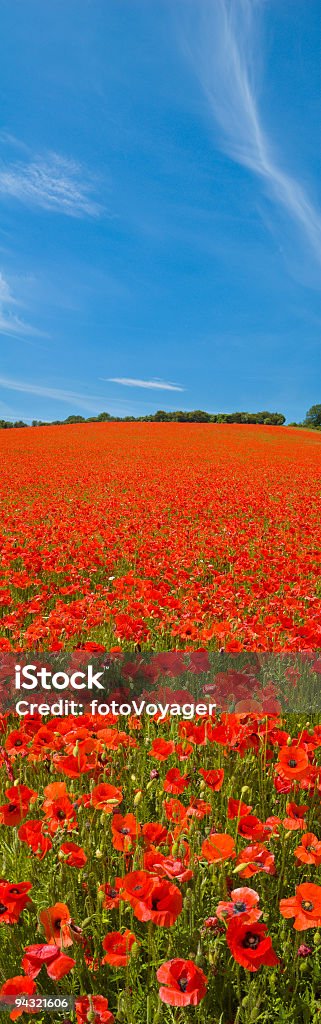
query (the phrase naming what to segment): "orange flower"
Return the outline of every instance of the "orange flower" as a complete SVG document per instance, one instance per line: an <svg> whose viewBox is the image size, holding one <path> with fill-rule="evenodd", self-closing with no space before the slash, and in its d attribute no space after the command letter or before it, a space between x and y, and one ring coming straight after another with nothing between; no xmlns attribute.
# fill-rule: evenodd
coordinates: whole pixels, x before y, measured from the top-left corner
<svg viewBox="0 0 321 1024"><path fill-rule="evenodd" d="M69 866L76 867L79 869L83 867L87 862L87 857L82 847L75 843L71 842L66 842L60 847L60 851L64 854L66 858L65 863Z"/></svg>
<svg viewBox="0 0 321 1024"><path fill-rule="evenodd" d="M294 917L294 929L300 931L313 927L321 927L321 886L310 883L304 883L295 888L295 897L280 900L280 912L283 917L288 918Z"/></svg>
<svg viewBox="0 0 321 1024"><path fill-rule="evenodd" d="M113 812L114 808L118 806L122 801L123 797L122 790L107 783L101 783L92 789L91 800L94 807L109 814Z"/></svg>
<svg viewBox="0 0 321 1024"><path fill-rule="evenodd" d="M126 929L124 933L116 932L112 932L107 935L102 942L103 948L107 951L105 956L102 961L104 963L108 963L112 966L125 966L129 963L131 949L136 941L136 936L127 929Z"/></svg>
<svg viewBox="0 0 321 1024"><path fill-rule="evenodd" d="M231 858L234 859L236 855L234 839L230 835L222 833L213 833L202 843L202 854L205 859L211 863L221 863Z"/></svg>
<svg viewBox="0 0 321 1024"><path fill-rule="evenodd" d="M133 852L136 842L141 830L140 825L133 814L130 813L124 816L114 813L112 821L112 841L115 849L127 853Z"/></svg>
<svg viewBox="0 0 321 1024"><path fill-rule="evenodd" d="M152 746L149 752L149 756L153 757L160 761L164 761L175 752L175 746L174 742L160 738L153 741Z"/></svg>
<svg viewBox="0 0 321 1024"><path fill-rule="evenodd" d="M220 902L217 907L216 914L219 919L229 918L236 918L240 921L255 922L262 916L262 911L258 910L259 897L258 893L253 889L246 887L242 887L231 891L230 896L230 902Z"/></svg>
<svg viewBox="0 0 321 1024"><path fill-rule="evenodd" d="M288 831L304 829L306 828L305 814L308 812L308 805L298 805L293 802L286 804L287 817L283 819L282 823L284 827Z"/></svg>
<svg viewBox="0 0 321 1024"><path fill-rule="evenodd" d="M321 864L321 841L312 833L308 832L303 835L301 840L301 844L295 849L294 854L300 862L318 866Z"/></svg>
<svg viewBox="0 0 321 1024"><path fill-rule="evenodd" d="M244 864L243 870L239 871L239 878L250 878L258 872L262 871L273 876L276 872L274 855L262 844L256 843L245 847L237 857L236 864L239 867Z"/></svg>
<svg viewBox="0 0 321 1024"><path fill-rule="evenodd" d="M70 912L66 904L57 902L54 906L47 908L40 913L39 918L44 930L46 939L48 943L57 945L60 948L71 946L73 943L70 926L71 922L71 917Z"/></svg>
<svg viewBox="0 0 321 1024"><path fill-rule="evenodd" d="M3 984L0 990L0 998L3 997L4 1001L7 996L9 1001L12 998L24 996L28 997L33 996L36 991L36 986L35 982L32 978L22 975L10 978ZM9 1014L11 1020L16 1020L24 1011L24 1007L18 1007ZM28 1008L28 1013L38 1013L37 1009Z"/></svg>
<svg viewBox="0 0 321 1024"><path fill-rule="evenodd" d="M279 753L279 761L276 765L276 770L284 777L289 780L299 780L306 775L309 762L305 747L293 744L281 747Z"/></svg>

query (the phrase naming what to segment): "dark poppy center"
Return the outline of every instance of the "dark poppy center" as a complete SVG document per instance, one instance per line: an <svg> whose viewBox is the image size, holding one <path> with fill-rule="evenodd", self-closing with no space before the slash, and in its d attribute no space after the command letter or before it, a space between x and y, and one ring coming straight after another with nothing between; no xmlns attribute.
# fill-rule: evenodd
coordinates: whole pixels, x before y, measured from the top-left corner
<svg viewBox="0 0 321 1024"><path fill-rule="evenodd" d="M22 745L22 741L21 739L17 739L15 742L15 746L17 747L21 747Z"/></svg>
<svg viewBox="0 0 321 1024"><path fill-rule="evenodd" d="M0 915L3 915L7 910L8 909L4 904L0 903Z"/></svg>
<svg viewBox="0 0 321 1024"><path fill-rule="evenodd" d="M12 813L17 810L18 805L17 804L12 802L8 804L8 809L7 807L8 812Z"/></svg>
<svg viewBox="0 0 321 1024"><path fill-rule="evenodd" d="M9 891L10 893L11 894L16 895L21 895L19 888L15 887L11 887Z"/></svg>
<svg viewBox="0 0 321 1024"><path fill-rule="evenodd" d="M56 919L56 921L54 923L55 928L58 930L62 929L61 928L61 919Z"/></svg>
<svg viewBox="0 0 321 1024"><path fill-rule="evenodd" d="M120 833L124 835L129 835L131 830L125 827L121 829L120 828Z"/></svg>
<svg viewBox="0 0 321 1024"><path fill-rule="evenodd" d="M180 989L183 993L186 992L187 987L188 983L188 979L185 977L183 977L179 979L178 984Z"/></svg>
<svg viewBox="0 0 321 1024"><path fill-rule="evenodd" d="M297 761L295 759L291 758L288 763L289 767L294 768L297 766Z"/></svg>
<svg viewBox="0 0 321 1024"><path fill-rule="evenodd" d="M302 910L303 908L306 912L310 912L313 911L314 907L313 903L308 901L304 900L301 905L302 905Z"/></svg>
<svg viewBox="0 0 321 1024"><path fill-rule="evenodd" d="M158 910L158 902L159 902L155 897L152 901L151 908L153 912L159 911Z"/></svg>
<svg viewBox="0 0 321 1024"><path fill-rule="evenodd" d="M246 904L243 902L237 902L234 904L234 908L237 913L242 913L246 911Z"/></svg>
<svg viewBox="0 0 321 1024"><path fill-rule="evenodd" d="M243 942L243 947L246 948L255 950L259 947L260 939L259 935L254 934L250 932L247 932Z"/></svg>
<svg viewBox="0 0 321 1024"><path fill-rule="evenodd" d="M61 809L59 809L57 813L57 818L60 820L65 820L66 816L65 812Z"/></svg>
<svg viewBox="0 0 321 1024"><path fill-rule="evenodd" d="M111 888L108 894L110 898L116 898L117 894L117 890Z"/></svg>

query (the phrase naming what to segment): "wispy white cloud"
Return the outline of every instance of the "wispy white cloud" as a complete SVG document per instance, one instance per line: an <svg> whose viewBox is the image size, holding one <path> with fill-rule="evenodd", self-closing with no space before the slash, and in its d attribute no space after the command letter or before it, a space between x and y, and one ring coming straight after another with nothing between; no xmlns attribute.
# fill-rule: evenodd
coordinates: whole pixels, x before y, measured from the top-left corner
<svg viewBox="0 0 321 1024"><path fill-rule="evenodd" d="M141 379L120 377L121 378L101 378L99 379L118 384L123 386L147 389L151 389L168 391L183 392L185 389L181 386L168 382L162 381L161 379L155 378L151 380L145 380Z"/></svg>
<svg viewBox="0 0 321 1024"><path fill-rule="evenodd" d="M303 185L282 166L282 158L277 155L264 125L258 100L256 79L261 53L258 31L258 18L266 0L199 0L197 6L197 26L194 16L192 24L193 40L188 32L184 41L185 51L192 63L205 93L214 118L221 131L222 147L233 160L248 168L263 182L269 195L292 220L313 251L317 260L321 263L321 215Z"/></svg>
<svg viewBox="0 0 321 1024"><path fill-rule="evenodd" d="M17 299L13 294L7 281L0 270L0 334L15 336L25 336L39 335L41 332L22 319L15 311L19 303Z"/></svg>
<svg viewBox="0 0 321 1024"><path fill-rule="evenodd" d="M95 197L96 180L88 171L78 163L54 153L49 154L25 161L17 161L9 163L0 160L0 195L15 199L26 205L37 207L49 211L60 213L73 217L89 216L96 217L103 209Z"/></svg>
<svg viewBox="0 0 321 1024"><path fill-rule="evenodd" d="M68 389L51 387L25 382L19 380L0 376L0 386L5 390L13 391L42 398L46 398L71 405L77 405L77 407L92 412L97 409L97 403L102 400L97 396L79 393Z"/></svg>

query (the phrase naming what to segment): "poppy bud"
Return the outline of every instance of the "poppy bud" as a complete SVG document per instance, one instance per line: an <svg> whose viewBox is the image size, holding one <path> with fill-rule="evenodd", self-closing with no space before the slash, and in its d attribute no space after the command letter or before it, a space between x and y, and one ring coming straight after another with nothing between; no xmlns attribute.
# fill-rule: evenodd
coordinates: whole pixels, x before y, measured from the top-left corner
<svg viewBox="0 0 321 1024"><path fill-rule="evenodd" d="M103 827L106 823L106 817L104 812L102 812L100 819L100 823Z"/></svg>
<svg viewBox="0 0 321 1024"><path fill-rule="evenodd" d="M92 1024L92 1021L94 1023L96 1019L96 1014L94 1010L90 1010L87 1015L86 1019L88 1022L88 1024Z"/></svg>
<svg viewBox="0 0 321 1024"><path fill-rule="evenodd" d="M99 903L102 903L104 900L105 896L104 892L100 890L97 894L97 899Z"/></svg>
<svg viewBox="0 0 321 1024"><path fill-rule="evenodd" d="M248 867L250 862L242 862L242 863L237 866L237 867L233 869L232 874L237 874L241 873L244 869Z"/></svg>
<svg viewBox="0 0 321 1024"><path fill-rule="evenodd" d="M175 842L172 847L172 854L175 858L177 856L179 848L179 843Z"/></svg>
<svg viewBox="0 0 321 1024"><path fill-rule="evenodd" d="M309 966L306 960L302 960L300 963L299 967L301 975L302 974L307 973L309 970Z"/></svg>
<svg viewBox="0 0 321 1024"><path fill-rule="evenodd" d="M99 860L102 859L103 855L102 851L100 849L96 849L95 857Z"/></svg>
<svg viewBox="0 0 321 1024"><path fill-rule="evenodd" d="M206 787L206 784L204 779L202 779L200 783L199 788L200 792L203 792Z"/></svg>
<svg viewBox="0 0 321 1024"><path fill-rule="evenodd" d="M134 773L132 773L130 777L132 782L136 782L136 777Z"/></svg>
<svg viewBox="0 0 321 1024"><path fill-rule="evenodd" d="M288 743L285 745L290 746L292 745L292 738L290 737L288 737L287 742Z"/></svg>
<svg viewBox="0 0 321 1024"><path fill-rule="evenodd" d="M135 796L133 802L134 807L137 807L140 803L142 799L143 795L142 791L140 790L139 789Z"/></svg>
<svg viewBox="0 0 321 1024"><path fill-rule="evenodd" d="M158 779L159 777L159 771L155 768L150 771L150 780Z"/></svg>
<svg viewBox="0 0 321 1024"><path fill-rule="evenodd" d="M241 798L248 793L250 793L250 790L248 786L246 785L242 787L241 792Z"/></svg>
<svg viewBox="0 0 321 1024"><path fill-rule="evenodd" d="M76 757L78 756L79 750L79 745L78 741L77 741L73 749L73 756Z"/></svg>
<svg viewBox="0 0 321 1024"><path fill-rule="evenodd" d="M321 935L320 931L317 931L314 936L313 942L314 940L314 945L318 947L319 946L321 945Z"/></svg>

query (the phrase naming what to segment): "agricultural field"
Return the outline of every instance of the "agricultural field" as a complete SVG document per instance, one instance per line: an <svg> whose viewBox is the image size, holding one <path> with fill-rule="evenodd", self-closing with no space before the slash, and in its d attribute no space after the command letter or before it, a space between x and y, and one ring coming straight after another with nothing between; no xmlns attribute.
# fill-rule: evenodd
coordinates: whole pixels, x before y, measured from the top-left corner
<svg viewBox="0 0 321 1024"><path fill-rule="evenodd" d="M170 649L191 646L235 652L242 650L300 650L321 648L321 434L289 428L227 425L102 424L0 431L0 646L1 650L70 649L89 644L110 648Z"/></svg>

